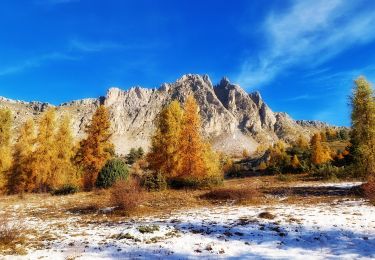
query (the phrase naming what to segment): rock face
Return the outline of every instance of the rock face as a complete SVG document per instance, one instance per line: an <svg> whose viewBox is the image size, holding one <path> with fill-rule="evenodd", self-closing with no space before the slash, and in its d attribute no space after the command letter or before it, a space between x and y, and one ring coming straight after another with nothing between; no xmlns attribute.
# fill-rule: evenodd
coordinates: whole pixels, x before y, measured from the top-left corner
<svg viewBox="0 0 375 260"><path fill-rule="evenodd" d="M150 89L135 87L125 91L117 88L110 88L105 97L78 100L62 104L56 107L58 116L68 112L72 116L73 132L78 140L84 137L85 128L89 122L95 110L102 103L109 109L114 143L118 154L126 154L130 148L141 146L146 150L148 149L150 138L154 130L155 119L160 110L174 99L184 102L189 95L193 95L198 103L202 120L202 129L204 136L211 141L215 149L230 153L240 153L244 148L251 152L255 150L259 143L272 143L280 139L290 142L302 135L309 136L315 131L328 125L323 123L311 121L295 121L285 113L274 113L263 100L258 92L248 94L239 86L231 83L227 78L223 78L215 88L207 75L195 75L189 74L183 76L174 83L164 83L159 89ZM48 103L16 101L0 97L0 107L7 107L13 111L16 127L28 118L33 117L37 119L46 108L52 106Z"/></svg>

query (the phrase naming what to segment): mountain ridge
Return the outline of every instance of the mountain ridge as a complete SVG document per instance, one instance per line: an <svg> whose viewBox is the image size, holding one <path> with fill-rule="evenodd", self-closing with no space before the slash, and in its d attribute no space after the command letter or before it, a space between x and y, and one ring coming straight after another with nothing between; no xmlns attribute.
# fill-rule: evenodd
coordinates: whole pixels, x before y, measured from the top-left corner
<svg viewBox="0 0 375 260"><path fill-rule="evenodd" d="M228 78L223 78L217 85L213 85L208 75L185 74L174 82L161 84L160 88L144 88L137 86L125 90L115 87L108 88L106 95L96 98L87 98L65 102L56 106L49 103L35 101L27 102L0 97L0 107L6 107L13 111L16 127L30 117L37 118L47 107L56 107L57 115L68 113L72 116L72 127L74 135L78 140L85 136L84 130L96 108L102 103L109 109L113 139L118 154L125 154L130 148L140 146L147 150L154 127L155 119L159 111L170 102L175 99L183 103L189 95L193 95L198 103L202 120L202 134L211 141L215 149L230 153L238 153L245 149L251 152L255 151L259 143L271 144L280 139L290 143L300 136L310 137L316 131L328 126L325 122L306 120L294 120L285 112L273 112L269 106L263 100L259 92L248 93L238 85L231 83Z"/></svg>

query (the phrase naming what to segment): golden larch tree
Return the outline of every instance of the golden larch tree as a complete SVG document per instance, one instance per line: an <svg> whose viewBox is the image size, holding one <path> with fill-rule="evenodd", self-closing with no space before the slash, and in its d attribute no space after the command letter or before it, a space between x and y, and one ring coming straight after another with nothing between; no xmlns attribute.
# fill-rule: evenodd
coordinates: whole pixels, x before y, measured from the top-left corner
<svg viewBox="0 0 375 260"><path fill-rule="evenodd" d="M7 191L12 194L17 193L30 192L35 188L36 178L33 174L32 164L34 148L35 138L35 129L34 122L31 118L21 125L19 131L19 136L14 146L13 158L14 158L12 166L8 173L7 178Z"/></svg>
<svg viewBox="0 0 375 260"><path fill-rule="evenodd" d="M294 155L292 158L291 163L291 165L293 169L297 169L301 165L299 160L297 156L298 155Z"/></svg>
<svg viewBox="0 0 375 260"><path fill-rule="evenodd" d="M311 139L311 146L312 150L311 155L311 162L316 165L318 165L326 163L332 160L330 153L330 150L326 145L322 144L322 137L321 133L315 133Z"/></svg>
<svg viewBox="0 0 375 260"><path fill-rule="evenodd" d="M207 141L204 146L204 161L205 165L206 173L205 172L206 177L220 177L220 176L223 172L220 161L220 156L217 152L213 151L211 145Z"/></svg>
<svg viewBox="0 0 375 260"><path fill-rule="evenodd" d="M0 192L2 192L3 191L6 179L6 173L9 169L12 163L11 138L12 118L11 111L3 108L4 109L0 109Z"/></svg>
<svg viewBox="0 0 375 260"><path fill-rule="evenodd" d="M57 182L57 178L55 169L56 159L56 144L55 140L56 122L56 116L54 108L48 108L41 116L37 125L38 127L38 131L36 139L36 144L35 151L33 155L32 167L33 173L32 178L36 180L35 185L35 189L41 192L45 192L56 187Z"/></svg>
<svg viewBox="0 0 375 260"><path fill-rule="evenodd" d="M77 184L76 170L74 166L73 161L75 155L74 150L74 140L71 129L71 121L69 115L64 115L60 120L58 128L55 136L56 156L55 172L56 178L56 185L60 186L64 184Z"/></svg>
<svg viewBox="0 0 375 260"><path fill-rule="evenodd" d="M189 96L186 101L184 107L184 112L181 132L178 144L178 168L177 175L180 177L189 177L200 178L205 177L206 173L205 150L205 143L204 143L200 132L201 130L201 124L200 117L198 111L198 106L196 101L193 96Z"/></svg>
<svg viewBox="0 0 375 260"><path fill-rule="evenodd" d="M173 177L177 175L178 157L178 144L181 132L183 112L179 102L175 100L161 111L157 119L155 132L151 139L151 148L148 157L151 169L162 174L167 177Z"/></svg>
<svg viewBox="0 0 375 260"><path fill-rule="evenodd" d="M355 82L355 84L351 98L352 111L351 118L351 124L352 128L351 135L351 152L354 157L356 168L360 175L375 176L375 99L374 92L370 83L363 77L359 77Z"/></svg>
<svg viewBox="0 0 375 260"><path fill-rule="evenodd" d="M295 146L303 150L306 149L310 148L309 147L309 143L308 139L307 139L301 135L300 135L295 144Z"/></svg>
<svg viewBox="0 0 375 260"><path fill-rule="evenodd" d="M114 147L110 139L111 138L110 127L109 113L107 109L104 105L100 105L97 109L92 118L91 122L86 129L87 137L80 142L80 147L76 157L76 159L82 168L83 172L83 188L88 191L93 189L99 172L105 164L114 154Z"/></svg>

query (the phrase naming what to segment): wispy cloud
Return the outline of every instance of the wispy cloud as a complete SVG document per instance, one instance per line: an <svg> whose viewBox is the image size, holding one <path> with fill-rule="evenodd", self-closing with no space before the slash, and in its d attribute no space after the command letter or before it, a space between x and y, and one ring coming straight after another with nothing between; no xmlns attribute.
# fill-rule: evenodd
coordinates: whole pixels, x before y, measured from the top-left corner
<svg viewBox="0 0 375 260"><path fill-rule="evenodd" d="M159 43L155 42L144 44L145 43L136 44L132 43L130 44L118 42L101 40L91 41L93 40L71 39L69 43L69 51L92 52L97 52L113 50L125 51L130 50L143 50L157 48L163 47Z"/></svg>
<svg viewBox="0 0 375 260"><path fill-rule="evenodd" d="M77 58L63 53L55 52L51 52L53 53L44 54L37 57L33 57L25 59L23 61L5 66L0 67L0 76L4 76L18 73L30 68L38 67L46 63L47 62L59 60L77 60Z"/></svg>
<svg viewBox="0 0 375 260"><path fill-rule="evenodd" d="M313 67L320 65L353 46L367 43L375 39L375 30L373 30L373 24L375 24L375 15L373 11L362 8L361 4L364 1L356 1L334 0L330 1L322 0L310 0L300 1L294 0L289 8L284 12L274 12L268 15L263 25L263 29L266 39L266 49L257 57L246 57L242 65L237 80L241 84L245 86L250 86L267 83L283 72L292 67L298 65Z"/></svg>
<svg viewBox="0 0 375 260"><path fill-rule="evenodd" d="M307 94L303 94L305 95L301 95L289 98L284 101L295 101L308 100L312 100L317 98L318 97Z"/></svg>
<svg viewBox="0 0 375 260"><path fill-rule="evenodd" d="M74 2L78 2L80 0L35 0L36 5L37 4L48 5L54 5L70 3Z"/></svg>
<svg viewBox="0 0 375 260"><path fill-rule="evenodd" d="M84 41L76 39L71 39L69 45L69 49L72 51L93 52L98 52L106 50L117 49L122 49L128 46L119 43L108 41L94 41L96 42L90 41Z"/></svg>
<svg viewBox="0 0 375 260"><path fill-rule="evenodd" d="M31 68L39 67L53 61L58 61L69 60L74 61L81 60L86 54L102 52L107 51L133 51L140 50L144 51L148 50L152 50L156 48L161 48L165 47L156 42L148 44L125 44L117 42L111 41L100 40L96 41L87 41L75 39L70 39L67 43L64 48L58 51L39 55L39 56L28 57L18 62L16 61L12 64L0 66L0 77L3 76L19 73ZM132 64L136 64L133 61Z"/></svg>

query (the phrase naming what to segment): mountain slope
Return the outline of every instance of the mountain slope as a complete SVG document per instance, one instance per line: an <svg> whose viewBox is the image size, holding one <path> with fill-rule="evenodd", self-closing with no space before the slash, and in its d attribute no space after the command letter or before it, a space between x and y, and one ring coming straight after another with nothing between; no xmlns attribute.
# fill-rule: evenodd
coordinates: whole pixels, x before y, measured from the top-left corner
<svg viewBox="0 0 375 260"><path fill-rule="evenodd" d="M309 121L295 121L286 114L273 112L263 100L258 92L248 94L239 86L231 83L225 77L215 88L207 75L198 75L188 74L183 76L174 83L164 83L159 89L150 89L135 87L125 90L110 88L105 97L79 100L62 104L56 107L57 114L70 113L73 123L73 131L77 139L83 138L85 128L96 108L102 103L109 108L113 134L113 139L118 153L124 154L132 147L142 146L147 151L150 138L154 130L154 122L159 110L174 99L184 102L189 95L193 95L198 103L202 120L202 132L212 143L215 149L230 153L237 153L245 149L253 152L259 143L272 143L280 139L291 141L301 135L309 136L316 130L326 126L324 123L317 123ZM0 107L7 107L12 110L15 118L16 126L30 117L38 118L41 113L48 107L53 106L47 103L17 101L4 98L0 98Z"/></svg>

